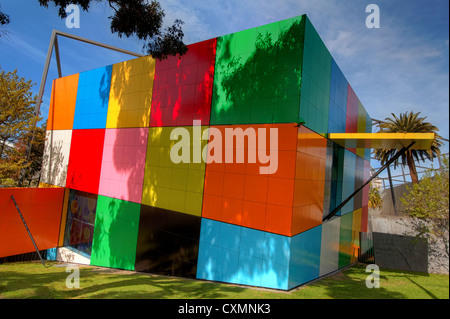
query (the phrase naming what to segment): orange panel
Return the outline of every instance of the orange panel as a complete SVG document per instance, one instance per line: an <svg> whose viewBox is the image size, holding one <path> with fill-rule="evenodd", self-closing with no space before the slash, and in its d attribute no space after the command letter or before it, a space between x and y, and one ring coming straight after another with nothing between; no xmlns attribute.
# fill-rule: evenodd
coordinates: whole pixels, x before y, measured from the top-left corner
<svg viewBox="0 0 450 319"><path fill-rule="evenodd" d="M0 190L0 257L16 255L35 251L34 247L31 241L12 200L10 195L13 195L39 249L42 250L57 247L59 234L64 192L64 188L6 188Z"/></svg>
<svg viewBox="0 0 450 319"><path fill-rule="evenodd" d="M261 203L249 201L244 201L243 203L242 226L261 230L265 229L266 203Z"/></svg>
<svg viewBox="0 0 450 319"><path fill-rule="evenodd" d="M245 175L245 184L244 197L245 201L250 201L254 202L265 203L267 199L268 181L269 179L267 175Z"/></svg>
<svg viewBox="0 0 450 319"><path fill-rule="evenodd" d="M291 236L292 209L292 207L288 207L271 205L267 205L266 214L265 227L265 231L271 232L287 236Z"/></svg>
<svg viewBox="0 0 450 319"><path fill-rule="evenodd" d="M72 75L53 80L53 83L48 117L47 126L47 130L71 130L73 127L73 123L76 101L79 74Z"/></svg>
<svg viewBox="0 0 450 319"><path fill-rule="evenodd" d="M211 195L205 193L203 199L202 217L216 220L221 221L221 213L222 203L223 201L221 196Z"/></svg>
<svg viewBox="0 0 450 319"><path fill-rule="evenodd" d="M224 175L223 173L212 170L208 167L205 174L205 179L204 194L222 196L223 192L224 182Z"/></svg>
<svg viewBox="0 0 450 319"><path fill-rule="evenodd" d="M292 207L293 203L294 183L294 179L287 179L275 178L269 177L269 184L267 198L267 203L275 205L287 206Z"/></svg>
<svg viewBox="0 0 450 319"><path fill-rule="evenodd" d="M243 200L241 199L227 198L223 198L222 205L220 220L224 222L233 224L237 225L241 225L243 205Z"/></svg>
<svg viewBox="0 0 450 319"><path fill-rule="evenodd" d="M241 174L225 174L224 176L223 191L223 196L228 198L243 199L244 193L244 189L245 175Z"/></svg>

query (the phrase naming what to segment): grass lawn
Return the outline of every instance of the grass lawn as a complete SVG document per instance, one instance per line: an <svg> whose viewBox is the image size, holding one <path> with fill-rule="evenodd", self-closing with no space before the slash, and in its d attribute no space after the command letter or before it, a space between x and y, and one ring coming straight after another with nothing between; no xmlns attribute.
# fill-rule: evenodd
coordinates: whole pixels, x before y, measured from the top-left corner
<svg viewBox="0 0 450 319"><path fill-rule="evenodd" d="M356 265L333 275L314 282L308 285L288 292L193 280L123 271L80 265L80 288L66 288L66 277L71 274L66 271L65 264L54 262L48 262L46 269L40 262L24 262L20 263L9 263L0 265L0 298L12 299L16 298L23 299L27 298L48 299L90 298L165 299L331 299L349 299L353 298L364 299L449 299L449 275L443 275L417 273L380 269L380 288L368 289L365 284L366 276L365 265Z"/></svg>

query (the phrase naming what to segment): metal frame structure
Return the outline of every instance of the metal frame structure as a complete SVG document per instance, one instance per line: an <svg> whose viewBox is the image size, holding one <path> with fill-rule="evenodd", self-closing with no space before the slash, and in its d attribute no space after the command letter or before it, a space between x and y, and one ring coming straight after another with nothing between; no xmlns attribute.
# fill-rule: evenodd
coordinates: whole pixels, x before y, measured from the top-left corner
<svg viewBox="0 0 450 319"><path fill-rule="evenodd" d="M53 50L55 50L55 54L57 66L58 74L58 78L62 77L62 73L59 50L58 40L58 36L69 38L74 40L79 41L104 48L126 54L137 57L142 57L146 55L119 48L99 42L56 30L53 30L51 36L43 72L41 79L38 96L35 107L34 113L36 117L39 115L41 105L44 92ZM34 140L35 134L35 129L37 122L35 122L34 125L32 137L27 147L27 161L29 157L31 152L31 146ZM24 170L20 179L20 185L22 184L25 177Z"/></svg>

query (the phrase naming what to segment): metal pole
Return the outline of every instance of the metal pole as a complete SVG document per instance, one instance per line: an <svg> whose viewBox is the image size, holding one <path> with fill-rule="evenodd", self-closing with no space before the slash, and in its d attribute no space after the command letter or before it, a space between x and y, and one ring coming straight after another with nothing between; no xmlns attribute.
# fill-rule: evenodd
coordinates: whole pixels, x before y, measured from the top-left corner
<svg viewBox="0 0 450 319"><path fill-rule="evenodd" d="M20 210L13 196L14 195L11 195L11 199L12 199L17 210L26 229L30 238L41 261L44 266L45 267L46 267L45 263L34 240L32 235L28 227Z"/></svg>
<svg viewBox="0 0 450 319"><path fill-rule="evenodd" d="M393 204L394 212L395 215L397 215L396 208L396 201L395 199L394 188L391 173L389 165L388 164L387 169L389 182L390 186L390 190Z"/></svg>

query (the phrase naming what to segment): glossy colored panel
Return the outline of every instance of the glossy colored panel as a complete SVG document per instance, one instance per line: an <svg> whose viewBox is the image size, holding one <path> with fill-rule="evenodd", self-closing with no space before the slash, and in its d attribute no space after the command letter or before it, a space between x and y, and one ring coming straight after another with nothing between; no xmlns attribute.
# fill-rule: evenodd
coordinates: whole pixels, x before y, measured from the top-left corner
<svg viewBox="0 0 450 319"><path fill-rule="evenodd" d="M213 162L206 164L205 185L205 196L203 204L202 217L290 236L291 230L292 209L296 158L297 128L291 124L272 124L270 125L254 125L212 126L210 130L209 158ZM260 168L274 165L276 160L276 171L272 174L261 174ZM264 163L260 154L270 154L270 162ZM233 144L227 144L231 136L230 132L235 133L238 137L234 137ZM255 151L255 162L251 162L249 158L250 151ZM232 162L226 163L230 149L233 153ZM277 134L277 143L271 142L271 138L276 130ZM238 163L238 152L242 153L242 163ZM254 140L247 137L252 135L256 134ZM216 138L220 140L220 144L215 144ZM217 155L221 150L221 156Z"/></svg>
<svg viewBox="0 0 450 319"><path fill-rule="evenodd" d="M171 275L187 277L195 277L197 270L197 262L200 232L201 218L196 216L166 210L142 204L139 223L139 231L136 252L135 271L156 273L166 275Z"/></svg>
<svg viewBox="0 0 450 319"><path fill-rule="evenodd" d="M359 102L358 98L349 83L348 87L347 96L347 100L346 123L346 133L356 133L357 131L358 117L358 110ZM355 153L357 149L353 148L350 148L350 152L351 151Z"/></svg>
<svg viewBox="0 0 450 319"><path fill-rule="evenodd" d="M76 101L78 84L79 74L76 74L64 77L53 80L49 112L47 122L47 130L71 130L73 127L74 116Z"/></svg>
<svg viewBox="0 0 450 319"><path fill-rule="evenodd" d="M288 269L290 254L290 238L283 236L202 218L197 274L197 278L271 288L282 289L287 289Z"/></svg>
<svg viewBox="0 0 450 319"><path fill-rule="evenodd" d="M291 255L289 267L289 289L312 280L318 278L319 274L320 266L321 242L322 227L321 225L304 232L303 232L291 238Z"/></svg>
<svg viewBox="0 0 450 319"><path fill-rule="evenodd" d="M95 194L98 194L99 181L100 177L104 140L105 130L99 129L95 130L73 130L67 176L66 187Z"/></svg>
<svg viewBox="0 0 450 319"><path fill-rule="evenodd" d="M351 256L351 261L352 263L357 261L358 259L358 255L360 247L360 242L359 237L361 230L361 226L362 208L358 209L353 212L352 229L352 235Z"/></svg>
<svg viewBox="0 0 450 319"><path fill-rule="evenodd" d="M298 137L296 167L293 208L292 225L292 236L321 224L323 213L326 169L327 149L327 139L312 131L305 127L300 127L298 130Z"/></svg>
<svg viewBox="0 0 450 319"><path fill-rule="evenodd" d="M299 103L304 30L304 17L297 17L291 19L217 38L217 47L211 115L211 124L216 124L281 123L297 122Z"/></svg>
<svg viewBox="0 0 450 319"><path fill-rule="evenodd" d="M347 99L347 88L348 84L345 78L336 62L332 59L331 73L330 92L330 101L328 119L328 132L335 132L333 133L345 132L346 119Z"/></svg>
<svg viewBox="0 0 450 319"><path fill-rule="evenodd" d="M100 68L80 73L79 77L75 113L74 118L73 129L104 129L106 126L110 89L112 65Z"/></svg>
<svg viewBox="0 0 450 319"><path fill-rule="evenodd" d="M338 265L340 269L347 266L351 263L352 245L352 237L353 233L352 229L353 223L353 213L349 213L340 217L340 227L339 250L339 260Z"/></svg>
<svg viewBox="0 0 450 319"><path fill-rule="evenodd" d="M149 134L142 197L143 204L193 215L200 216L202 209L204 177L206 165L201 156L201 151L206 145L207 141L201 139L203 132L209 128L197 126L196 127L188 126L186 127L155 127L149 128ZM181 142L182 136L177 140L170 140L171 131L176 129L183 130L187 135L183 138L190 139L186 146L179 153L189 152L189 162L174 163L170 156L172 147L176 144L185 142ZM194 156L198 156L199 163L193 162L196 160Z"/></svg>
<svg viewBox="0 0 450 319"><path fill-rule="evenodd" d="M123 129L106 129L99 187L99 194L110 197L138 203L140 203L142 198L142 190L148 135L148 128L125 128Z"/></svg>
<svg viewBox="0 0 450 319"><path fill-rule="evenodd" d="M90 258L92 247L96 214L97 199L98 195L75 190L70 190L68 199L66 223L65 228L63 245L67 247L68 246L74 249L88 258Z"/></svg>
<svg viewBox="0 0 450 319"><path fill-rule="evenodd" d="M35 251L35 249L11 197L13 196L21 212L39 250L43 250L53 248L57 246L60 227L61 215L63 204L64 188L0 188L0 257L11 256Z"/></svg>
<svg viewBox="0 0 450 319"><path fill-rule="evenodd" d="M150 56L147 56L112 65L111 88L109 94L108 112L107 117L106 128L118 128L147 127L150 120L150 115L155 67L155 60Z"/></svg>
<svg viewBox="0 0 450 319"><path fill-rule="evenodd" d="M43 157L42 160L41 177L40 181L47 184L63 187L66 185L66 181L69 157L71 144L72 130L54 130L46 132L46 139Z"/></svg>
<svg viewBox="0 0 450 319"><path fill-rule="evenodd" d="M334 271L338 270L339 266L339 260L340 228L340 224L341 218L337 217L322 224L321 250L320 263L320 276L323 276Z"/></svg>
<svg viewBox="0 0 450 319"><path fill-rule="evenodd" d="M123 269L134 270L139 223L140 209L140 204L125 201L101 196L98 197L91 257L90 264L98 266L109 267Z"/></svg>
<svg viewBox="0 0 450 319"><path fill-rule="evenodd" d="M330 98L330 89L332 60L331 56L320 37L307 17L306 20L303 61L302 78L302 85L299 117L304 121L306 126L316 132L320 133L324 133L328 132L328 121Z"/></svg>
<svg viewBox="0 0 450 319"><path fill-rule="evenodd" d="M345 150L344 157L342 191L342 197L338 205L346 199L354 192L355 188L355 183L356 161L356 155L350 151ZM354 197L348 201L347 204L342 207L340 214L343 215L352 212L355 198Z"/></svg>
<svg viewBox="0 0 450 319"><path fill-rule="evenodd" d="M193 120L201 120L201 125L209 125L215 60L216 44L216 39L213 39L193 44L188 46L188 52L181 57L177 56L169 57L165 60L156 62L156 69L151 112L150 126L181 126L192 125Z"/></svg>

